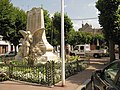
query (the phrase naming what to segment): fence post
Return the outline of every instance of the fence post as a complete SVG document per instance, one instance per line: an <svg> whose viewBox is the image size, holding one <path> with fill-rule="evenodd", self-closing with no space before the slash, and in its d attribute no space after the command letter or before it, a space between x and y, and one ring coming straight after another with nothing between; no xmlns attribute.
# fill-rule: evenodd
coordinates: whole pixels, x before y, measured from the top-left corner
<svg viewBox="0 0 120 90"><path fill-rule="evenodd" d="M46 64L46 79L48 86L51 86L51 63L48 61Z"/></svg>
<svg viewBox="0 0 120 90"><path fill-rule="evenodd" d="M52 85L55 85L55 64L53 60L52 63L52 71L51 69L52 73L52 77L51 75L52 79Z"/></svg>
<svg viewBox="0 0 120 90"><path fill-rule="evenodd" d="M76 62L77 64L77 72L79 72L79 65L78 58Z"/></svg>
<svg viewBox="0 0 120 90"><path fill-rule="evenodd" d="M9 78L12 78L13 66L11 65L9 65Z"/></svg>

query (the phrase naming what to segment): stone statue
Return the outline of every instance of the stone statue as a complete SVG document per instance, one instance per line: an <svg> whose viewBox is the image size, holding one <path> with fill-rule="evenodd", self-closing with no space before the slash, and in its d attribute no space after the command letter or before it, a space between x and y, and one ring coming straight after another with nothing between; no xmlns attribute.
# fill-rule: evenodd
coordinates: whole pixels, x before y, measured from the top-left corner
<svg viewBox="0 0 120 90"><path fill-rule="evenodd" d="M33 41L33 39L32 35L30 31L26 31L20 30L20 33L23 35L24 39L22 41L22 45L21 49L23 54L23 57L27 57L29 54L30 50L30 46Z"/></svg>
<svg viewBox="0 0 120 90"><path fill-rule="evenodd" d="M40 46L36 45L38 44L39 41L39 43L42 42L42 37L41 38L37 38L41 36L42 36L43 31L42 29L44 28L40 29L36 30L32 35L30 31L19 30L21 31L19 32L23 35L24 39L20 40L22 41L22 45L19 49L19 55L21 55L21 57L26 57L24 58L28 57L29 54L32 54L36 52L37 50L37 53L39 48L39 52L43 54L45 53L40 50Z"/></svg>
<svg viewBox="0 0 120 90"><path fill-rule="evenodd" d="M53 46L49 44L49 42L47 41L45 33L44 18L43 10L40 8L34 8L28 12L27 21L27 29L26 31L20 30L20 33L23 35L24 39L22 41L22 45L19 49L19 51L16 57L17 61L19 59L28 59L30 58L36 62L36 63L43 62L45 63L46 61L53 60L58 60L58 58L53 52Z"/></svg>

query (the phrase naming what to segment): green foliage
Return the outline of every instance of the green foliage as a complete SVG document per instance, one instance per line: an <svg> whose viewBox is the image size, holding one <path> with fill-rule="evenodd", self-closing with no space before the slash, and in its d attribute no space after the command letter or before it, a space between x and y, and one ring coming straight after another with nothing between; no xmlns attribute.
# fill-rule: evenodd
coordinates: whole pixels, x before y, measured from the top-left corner
<svg viewBox="0 0 120 90"><path fill-rule="evenodd" d="M99 22L100 24L103 28L103 32L104 32L107 39L110 39L114 41L118 40L118 37L120 33L120 13L119 15L118 11L119 13L118 8L120 4L120 0L98 0L96 3L96 8L100 11L99 18Z"/></svg>
<svg viewBox="0 0 120 90"><path fill-rule="evenodd" d="M46 10L44 10L44 19L45 23L46 35L48 42L52 44L51 41L52 29L52 20L51 20L49 12Z"/></svg>
<svg viewBox="0 0 120 90"><path fill-rule="evenodd" d="M53 41L54 45L60 45L61 37L61 14L58 12L56 12L53 17L53 29L54 27L53 34L53 38L54 40ZM68 16L69 15L65 14L64 19L64 26L65 36L65 40L67 44L69 39L68 35L71 29L73 29L73 24L71 20Z"/></svg>
<svg viewBox="0 0 120 90"><path fill-rule="evenodd" d="M69 33L69 37L68 42L70 45L76 45L78 41L76 40L78 40L77 37L77 32L75 30L71 30Z"/></svg>
<svg viewBox="0 0 120 90"><path fill-rule="evenodd" d="M94 42L90 42L96 44L97 46L97 41L99 41L99 44L102 45L106 40L104 34L94 34L96 35L92 35L92 41Z"/></svg>
<svg viewBox="0 0 120 90"><path fill-rule="evenodd" d="M26 28L26 13L22 10L21 10L18 8L14 7L12 14L13 12L12 17L13 15L13 23L14 23L11 28L13 29L9 32L9 34L8 38L10 38L6 40L8 40L12 43L13 43L14 46L17 46L19 43L20 38L22 37L20 33L19 34L19 30L25 30Z"/></svg>
<svg viewBox="0 0 120 90"><path fill-rule="evenodd" d="M119 10L120 0L98 0L96 3L96 7L99 11L100 12L99 17L99 22L100 24L103 28L103 32L105 35L105 36L109 42L109 47L110 57L110 61L116 60L115 59L115 51L114 49L115 43L119 44L120 40L120 15Z"/></svg>
<svg viewBox="0 0 120 90"><path fill-rule="evenodd" d="M10 60L10 65L19 66L27 66L28 62L25 60L17 61L19 60L12 60L11 62Z"/></svg>
<svg viewBox="0 0 120 90"><path fill-rule="evenodd" d="M5 81L9 79L8 73L8 69L9 70L7 66L4 66L2 63L0 66L0 82L3 81Z"/></svg>
<svg viewBox="0 0 120 90"><path fill-rule="evenodd" d="M120 5L118 6L117 15L116 16L118 20L117 21L115 25L116 25L117 34L116 37L118 38L116 42L118 43L116 44L119 44L120 38ZM119 2L120 4L120 1Z"/></svg>
<svg viewBox="0 0 120 90"><path fill-rule="evenodd" d="M101 40L101 41L105 39L103 34L96 34L94 35L91 33L80 31L76 31L72 30L69 32L69 36L68 43L72 45L83 44L88 43L92 43L93 41L99 39L97 40Z"/></svg>
<svg viewBox="0 0 120 90"><path fill-rule="evenodd" d="M87 68L87 63L84 63L87 61L81 60L76 60L75 61L67 62L66 65L65 69L66 67L65 73L65 77L68 78L68 77L73 75L79 72L85 70L83 69Z"/></svg>
<svg viewBox="0 0 120 90"><path fill-rule="evenodd" d="M95 34L93 37L93 38L101 40L106 38L104 36L103 34Z"/></svg>
<svg viewBox="0 0 120 90"><path fill-rule="evenodd" d="M19 43L20 38L22 37L20 33L19 34L19 30L25 30L26 28L26 13L22 10L21 10L18 8L13 6L10 2L10 0L0 0L0 35L4 36L3 37L3 40L6 40L11 42L11 44L12 42L14 46L17 46Z"/></svg>
<svg viewBox="0 0 120 90"><path fill-rule="evenodd" d="M0 72L0 82L3 81L5 81L9 79L8 75L6 73L2 72Z"/></svg>
<svg viewBox="0 0 120 90"><path fill-rule="evenodd" d="M13 5L9 3L11 2L8 0L0 0L0 34L5 35L3 36L7 35L7 34L11 28L10 25L11 27L12 21L12 17L11 19L12 15L12 12L11 14L13 7Z"/></svg>
<svg viewBox="0 0 120 90"><path fill-rule="evenodd" d="M71 56L67 55L66 58L67 63L68 62L75 61L81 58L79 57L81 56Z"/></svg>
<svg viewBox="0 0 120 90"><path fill-rule="evenodd" d="M4 65L0 65L0 71L4 73L0 73L0 81L6 80L10 78L7 76L11 76L10 79L12 78L13 79L25 81L35 83L41 84L46 85L44 84L53 85L61 80L61 62L56 62L56 63L52 61L50 62L45 63L47 64L43 64L36 66L25 66L25 64L20 62L21 61L16 61L12 61L10 65L8 66ZM84 60L71 60L70 62L66 62L66 67L65 65L66 71L65 69L66 78L75 74L78 72L82 71L83 70L87 67L87 65ZM74 59L78 59L78 57L70 57ZM21 63L19 64L18 62L19 62Z"/></svg>
<svg viewBox="0 0 120 90"><path fill-rule="evenodd" d="M79 31L71 30L68 35L69 35L68 43L71 45L75 45L88 43L92 43L93 41L97 41L97 39L102 42L104 42L105 38L103 34L94 34L87 32Z"/></svg>

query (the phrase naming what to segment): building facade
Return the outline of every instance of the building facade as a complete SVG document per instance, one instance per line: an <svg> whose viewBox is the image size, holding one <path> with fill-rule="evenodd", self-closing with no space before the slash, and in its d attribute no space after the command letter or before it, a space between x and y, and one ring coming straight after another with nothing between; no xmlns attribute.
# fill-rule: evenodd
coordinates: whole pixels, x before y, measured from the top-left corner
<svg viewBox="0 0 120 90"><path fill-rule="evenodd" d="M10 51L14 51L15 50L13 44L10 44L10 42L2 40L3 36L0 35L0 54L3 54ZM17 46L17 50L18 52L18 48Z"/></svg>
<svg viewBox="0 0 120 90"><path fill-rule="evenodd" d="M92 28L92 25L89 25L87 22L86 24L82 24L82 26L81 30L85 32L89 32L93 34L101 33L100 34L102 33L102 29L101 28L95 29L97 28Z"/></svg>

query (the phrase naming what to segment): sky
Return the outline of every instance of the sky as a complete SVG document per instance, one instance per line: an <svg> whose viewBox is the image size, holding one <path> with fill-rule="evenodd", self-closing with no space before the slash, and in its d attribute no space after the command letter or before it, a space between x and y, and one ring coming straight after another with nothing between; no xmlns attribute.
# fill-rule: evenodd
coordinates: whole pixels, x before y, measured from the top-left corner
<svg viewBox="0 0 120 90"><path fill-rule="evenodd" d="M63 0L65 1L64 10L65 8L65 13L67 13L67 14L72 20L75 31L76 30L82 27L82 22L83 24L87 23L93 26L91 27L94 28L100 28L100 26L98 20L98 11L95 6L95 2L98 0ZM11 0L11 4L12 2L14 6L19 7L19 8L24 10L27 11L31 10L34 7L41 7L41 6L46 10L48 11L51 16L53 16L55 12L61 12L61 0ZM94 18L96 19L91 19L83 20L86 18ZM75 19L79 19L80 20L75 20Z"/></svg>

